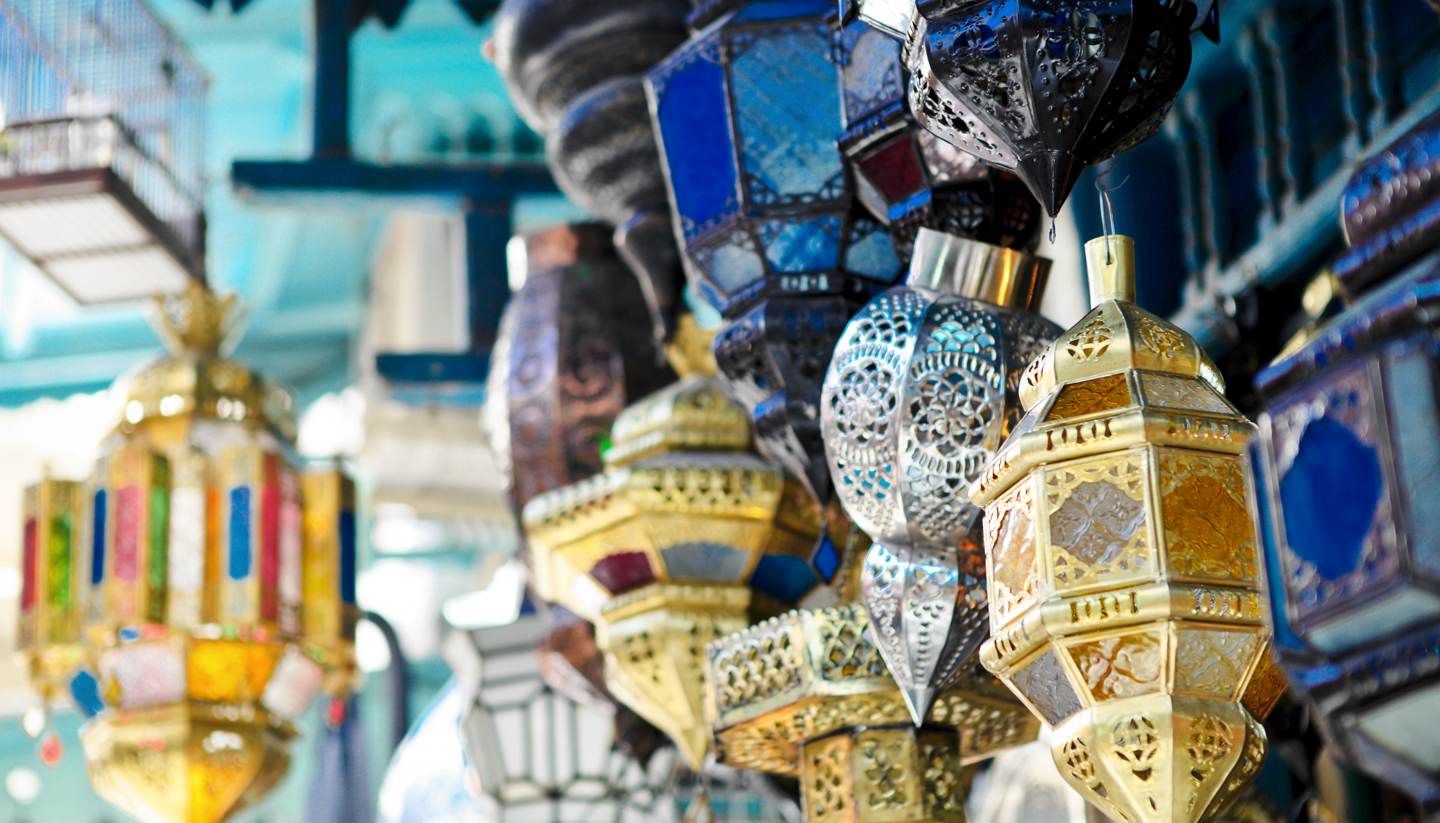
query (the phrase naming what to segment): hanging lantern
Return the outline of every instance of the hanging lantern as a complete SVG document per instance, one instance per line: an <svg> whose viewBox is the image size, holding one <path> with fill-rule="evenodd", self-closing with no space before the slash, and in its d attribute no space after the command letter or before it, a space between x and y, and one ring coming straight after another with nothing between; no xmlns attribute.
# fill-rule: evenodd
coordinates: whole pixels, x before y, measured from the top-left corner
<svg viewBox="0 0 1440 823"><path fill-rule="evenodd" d="M703 764L711 738L701 710L701 658L706 642L745 628L751 599L750 581L759 564L773 558L762 579L770 581L784 573L810 575L807 564L785 564L784 558L808 555L819 526L805 508L794 509L783 473L748 453L749 429L745 415L709 380L694 376L633 404L616 421L604 474L533 499L524 512L538 576L546 577L564 605L594 620L611 693L669 735L694 770Z"/></svg>
<svg viewBox="0 0 1440 823"><path fill-rule="evenodd" d="M1191 58L1189 32L1200 8L1187 0L1157 2L1066 0L1055 2L993 0L944 4L917 4L912 0L852 0L860 18L907 41L911 112L927 130L993 166L1016 171L1051 216L1056 216L1083 169L1153 136L1187 77ZM1203 2L1206 21L1211 20L1214 2Z"/></svg>
<svg viewBox="0 0 1440 823"><path fill-rule="evenodd" d="M1054 729L1052 752L1063 777L1092 804L1117 821L1198 821L1222 808L1258 772L1267 746L1262 721L1285 686L1269 660L1267 634L1261 622L1259 558L1242 455L1253 426L1224 399L1219 374L1191 336L1133 305L1133 240L1112 234L1086 244L1093 309L1027 368L1019 390L1027 414L972 488L972 499L984 508L991 637L981 649L981 660Z"/></svg>
<svg viewBox="0 0 1440 823"><path fill-rule="evenodd" d="M874 539L863 568L863 596L880 649L918 726L934 699L958 676L987 633L984 556L977 529L980 511L969 503L967 489L1020 414L1015 390L1023 369L1061 330L1032 313L1039 303L1050 262L1028 254L921 229L907 284L884 293L855 316L838 344L826 380L821 409L830 467L838 495L852 519Z"/></svg>
<svg viewBox="0 0 1440 823"><path fill-rule="evenodd" d="M1034 249L1041 216L1040 207L1023 183L1014 175L989 168L972 155L944 141L918 125L906 107L906 81L900 41L863 22L853 21L836 31L837 61L840 67L842 126L839 144L854 174L856 198L871 216L888 226L902 257L909 258L916 231L924 227L999 246Z"/></svg>
<svg viewBox="0 0 1440 823"><path fill-rule="evenodd" d="M601 471L601 446L614 419L627 404L673 380L650 336L638 286L615 254L608 229L598 223L553 226L524 236L524 282L506 305L492 359L484 414L490 442L511 485L511 500L517 511L536 495Z"/></svg>
<svg viewBox="0 0 1440 823"><path fill-rule="evenodd" d="M1440 698L1440 538L1435 517L1440 419L1436 308L1440 274L1434 254L1434 173L1440 169L1440 119L1432 118L1357 170L1343 200L1347 234L1353 246L1335 267L1346 286L1357 287L1393 277L1328 323L1302 347L1261 372L1256 383L1266 405L1251 454L1260 507L1276 647L1296 689L1313 708L1322 732L1350 765L1413 796L1428 814L1440 813L1440 751L1431 732Z"/></svg>
<svg viewBox="0 0 1440 823"><path fill-rule="evenodd" d="M729 766L799 778L806 820L815 822L886 823L963 821L967 777L964 766L1035 738L1040 723L985 671L971 665L932 705L924 728L913 725L907 705L885 667L864 609L852 604L824 609L795 611L710 644L705 667L707 710L716 735L717 760Z"/></svg>
<svg viewBox="0 0 1440 823"><path fill-rule="evenodd" d="M20 610L15 644L44 709L67 693L71 675L86 660L82 634L84 617L83 606L87 601L91 582L88 510L84 484L48 478L25 490L22 511L22 549Z"/></svg>
<svg viewBox="0 0 1440 823"><path fill-rule="evenodd" d="M646 82L680 244L691 283L727 319L714 344L718 364L732 394L751 412L758 449L805 483L818 500L828 502L829 486L818 423L819 388L835 339L869 287L894 282L903 268L884 224L853 210L853 195L835 138L841 129L837 71L832 48L833 4L824 0L755 0L703 3L690 20L700 30L647 74Z"/></svg>
<svg viewBox="0 0 1440 823"><path fill-rule="evenodd" d="M57 587L62 568L88 575L88 586L70 590L63 625L82 628L85 667L67 673L77 704L90 719L80 733L94 788L111 803L142 819L212 823L257 800L285 774L294 721L323 686L343 695L352 686L355 564L353 493L338 471L303 476L294 465L288 397L221 353L234 319L234 304L199 287L159 301L162 329L173 352L124 382L124 420L102 447L81 521L88 523L89 546L61 539L58 486L46 480L33 495L34 529L27 523L27 558L46 559L46 575L31 584ZM51 660L43 627L62 613L30 608L21 624L30 624L34 660ZM55 669L40 668L39 689L53 688ZM74 642L57 644L56 652L74 655Z"/></svg>

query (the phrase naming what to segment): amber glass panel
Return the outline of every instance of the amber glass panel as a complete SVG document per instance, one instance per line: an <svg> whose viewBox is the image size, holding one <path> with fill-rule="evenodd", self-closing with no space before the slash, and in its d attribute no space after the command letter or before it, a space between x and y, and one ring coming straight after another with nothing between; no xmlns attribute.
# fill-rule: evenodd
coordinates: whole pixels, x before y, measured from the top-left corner
<svg viewBox="0 0 1440 823"><path fill-rule="evenodd" d="M1161 689L1164 664L1161 641L1158 632L1148 631L1107 637L1070 646L1069 651L1088 687L1096 700L1101 701L1156 692Z"/></svg>
<svg viewBox="0 0 1440 823"><path fill-rule="evenodd" d="M1177 633L1175 676L1177 693L1201 697L1233 699L1237 688L1244 680L1245 674L1254 656L1259 639L1254 633L1231 631L1180 629Z"/></svg>
<svg viewBox="0 0 1440 823"><path fill-rule="evenodd" d="M1162 523L1171 573L1180 577L1231 582L1258 583L1258 551L1252 522L1245 504L1246 486L1238 457L1204 455L1168 450L1160 453Z"/></svg>
<svg viewBox="0 0 1440 823"><path fill-rule="evenodd" d="M1046 416L1047 421L1070 418L1123 408L1132 404L1132 399L1124 374L1116 374L1071 384L1062 388Z"/></svg>

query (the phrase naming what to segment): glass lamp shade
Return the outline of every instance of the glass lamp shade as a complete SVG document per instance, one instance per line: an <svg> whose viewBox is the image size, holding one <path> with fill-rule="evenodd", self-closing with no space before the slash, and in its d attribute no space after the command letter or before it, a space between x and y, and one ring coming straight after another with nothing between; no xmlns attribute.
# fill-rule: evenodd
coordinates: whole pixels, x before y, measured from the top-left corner
<svg viewBox="0 0 1440 823"><path fill-rule="evenodd" d="M716 737L717 760L725 765L799 778L806 820L854 823L963 822L967 766L1035 738L1040 724L989 675L973 665L932 705L923 728L912 724L906 703L886 669L864 609L855 605L791 612L710 644L705 670L707 702Z"/></svg>
<svg viewBox="0 0 1440 823"><path fill-rule="evenodd" d="M293 457L289 398L222 353L234 316L234 302L197 288L159 301L162 328L173 352L126 379L121 387L124 419L108 439L87 485L48 480L27 494L21 611L21 645L47 698L63 676L88 722L80 735L94 786L107 800L140 819L212 823L257 800L277 782L288 765L293 722L322 688L342 695L352 686L355 607L355 526L353 485L336 469L300 472Z"/></svg>
<svg viewBox="0 0 1440 823"><path fill-rule="evenodd" d="M841 130L839 81L833 46L833 4L824 0L753 0L706 4L697 19L714 18L646 75L647 88L687 276L700 294L720 310L726 321L714 343L718 367L733 395L751 412L758 450L801 480L822 503L828 502L829 489L818 422L820 383L836 338L868 289L897 280L903 267L886 226L854 206L853 190L836 138Z"/></svg>
<svg viewBox="0 0 1440 823"><path fill-rule="evenodd" d="M1188 74L1191 56L1189 34L1198 9L1190 2L1149 3L1130 0L1064 0L1060 2L997 0L969 3L916 3L893 0L867 0L860 5L860 15L894 32L899 21L908 21L908 28L897 33L908 38L911 112L927 130L996 167L1016 171L1051 216L1056 215L1084 168L1153 136Z"/></svg>
<svg viewBox="0 0 1440 823"><path fill-rule="evenodd" d="M902 258L908 259L917 229L925 227L999 246L1034 249L1041 220L1041 209L1024 184L1014 175L987 167L974 156L942 140L918 125L906 107L906 78L899 40L861 21L853 21L836 31L836 46L841 77L842 132L838 142L853 173L856 197L869 214L889 227Z"/></svg>
<svg viewBox="0 0 1440 823"><path fill-rule="evenodd" d="M1433 312L1440 292L1440 261L1433 254L1332 321L1303 348L1262 372L1257 382L1266 401L1251 459L1259 497L1276 647L1295 689L1313 705L1325 736L1353 766L1414 796L1431 814L1440 810L1440 751L1431 732L1440 699L1440 541L1435 508L1440 498L1440 373Z"/></svg>
<svg viewBox="0 0 1440 823"><path fill-rule="evenodd" d="M981 661L1053 728L1052 753L1063 778L1093 805L1117 821L1199 821L1223 808L1258 772L1267 746L1262 721L1285 686L1270 662L1268 633L1262 623L1260 560L1243 454L1254 427L1225 400L1218 373L1191 336L1133 305L1133 240L1111 235L1086 244L1093 309L1027 368L1018 391L1027 413L971 489L972 500L984 508L991 637L981 648Z"/></svg>
<svg viewBox="0 0 1440 823"><path fill-rule="evenodd" d="M653 341L639 286L615 253L608 228L599 224L572 224L547 228L525 236L524 283L506 305L492 359L484 416L492 447L504 472L509 475L512 502L517 511L537 495L601 471L601 446L615 417L629 403L674 379Z"/></svg>
<svg viewBox="0 0 1440 823"><path fill-rule="evenodd" d="M633 404L617 419L603 474L534 498L524 511L537 578L559 603L593 620L605 659L606 683L613 695L670 736L692 767L699 769L708 750L710 733L704 719L700 674L705 643L746 627L753 586L762 590L789 587L784 578L800 575L807 587L814 584L814 574L804 561L820 528L814 508L796 504L796 487L779 469L748 453L748 420L713 381L694 376Z"/></svg>
<svg viewBox="0 0 1440 823"><path fill-rule="evenodd" d="M918 724L984 639L987 627L984 558L976 525L981 513L968 499L967 490L1020 414L1016 390L1022 370L1061 329L1031 312L1038 304L1050 262L1025 253L921 229L907 284L880 295L856 315L839 341L827 375L821 407L823 431L836 494L854 522L873 539L862 573L862 595L881 651Z"/></svg>

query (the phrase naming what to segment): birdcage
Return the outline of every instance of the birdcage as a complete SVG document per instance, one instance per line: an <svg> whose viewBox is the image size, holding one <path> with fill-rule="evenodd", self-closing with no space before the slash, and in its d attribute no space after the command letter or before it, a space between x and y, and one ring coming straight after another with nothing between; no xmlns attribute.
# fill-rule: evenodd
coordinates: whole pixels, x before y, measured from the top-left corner
<svg viewBox="0 0 1440 823"><path fill-rule="evenodd" d="M177 290L203 275L204 221L202 208L205 96L208 80L193 58L143 3L136 0L0 0L0 236L82 303L112 302Z"/></svg>

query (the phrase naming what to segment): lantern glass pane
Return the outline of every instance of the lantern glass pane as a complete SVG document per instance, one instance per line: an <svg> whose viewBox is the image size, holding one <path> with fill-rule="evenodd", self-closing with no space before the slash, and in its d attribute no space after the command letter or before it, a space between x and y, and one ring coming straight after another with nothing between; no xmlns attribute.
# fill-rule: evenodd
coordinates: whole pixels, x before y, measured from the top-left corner
<svg viewBox="0 0 1440 823"><path fill-rule="evenodd" d="M808 219L790 219L764 222L759 228L767 259L773 268L781 272L798 273L833 269L838 265L842 222L835 215Z"/></svg>
<svg viewBox="0 0 1440 823"><path fill-rule="evenodd" d="M900 274L902 262L895 251L891 235L886 227L874 221L858 219L852 225L850 242L846 251L845 268L854 273L881 282L893 282Z"/></svg>
<svg viewBox="0 0 1440 823"><path fill-rule="evenodd" d="M1053 726L1081 709L1081 705L1066 673L1052 649L1048 648L1013 675L1012 680L1015 687L1039 712L1048 724Z"/></svg>
<svg viewBox="0 0 1440 823"><path fill-rule="evenodd" d="M1246 682L1245 674L1254 658L1261 639L1253 632L1181 629L1177 633L1176 662L1176 694L1206 698L1235 699L1237 686Z"/></svg>
<svg viewBox="0 0 1440 823"><path fill-rule="evenodd" d="M1309 633L1309 638L1315 646L1325 652L1336 653L1353 649L1381 638L1408 626L1422 624L1440 619L1440 598L1416 589L1401 589L1391 595L1368 605L1349 610L1327 623L1314 627Z"/></svg>
<svg viewBox="0 0 1440 823"><path fill-rule="evenodd" d="M1161 514L1169 564L1174 575L1187 579L1248 584L1259 581L1258 556L1253 523L1244 497L1246 485L1239 459L1228 456L1216 456L1166 449L1159 456L1161 478Z"/></svg>
<svg viewBox="0 0 1440 823"><path fill-rule="evenodd" d="M1377 448L1361 438L1339 416L1328 414L1310 421L1299 438L1297 456L1278 482L1287 544L1298 563L1297 576L1313 577L1313 594L1301 597L1301 602L1315 609L1344 594L1349 579L1359 585L1367 576L1364 562L1385 491Z"/></svg>
<svg viewBox="0 0 1440 823"><path fill-rule="evenodd" d="M1141 373L1140 382L1147 403L1158 406L1223 414L1234 414L1234 409L1206 382L1166 375Z"/></svg>
<svg viewBox="0 0 1440 823"><path fill-rule="evenodd" d="M1275 531L1275 522L1266 464L1259 451L1265 446L1257 439L1250 444L1250 468L1254 478L1265 568L1265 585L1269 587L1283 586L1284 575L1278 540ZM1274 644L1279 648L1297 650L1304 647L1295 632L1285 608L1286 599L1282 590L1270 590L1267 599Z"/></svg>
<svg viewBox="0 0 1440 823"><path fill-rule="evenodd" d="M1159 630L1149 630L1116 635L1075 643L1069 646L1068 651L1095 700L1100 702L1158 692L1163 686L1164 663L1163 644Z"/></svg>
<svg viewBox="0 0 1440 823"><path fill-rule="evenodd" d="M739 581L746 570L749 554L736 548L715 543L686 543L663 549L661 554L669 579L692 580Z"/></svg>
<svg viewBox="0 0 1440 823"><path fill-rule="evenodd" d="M695 259L705 275L726 293L734 292L762 278L765 273L764 261L756 250L750 235L742 228L735 231L723 242L715 246L694 252Z"/></svg>
<svg viewBox="0 0 1440 823"><path fill-rule="evenodd" d="M1144 499L1146 482L1140 453L1131 453L1118 458L1111 456L1065 463L1046 471L1045 492L1053 554L1051 574L1060 590L1074 590L1100 585L1111 585L1149 577L1154 566Z"/></svg>
<svg viewBox="0 0 1440 823"><path fill-rule="evenodd" d="M738 208L734 152L730 137L723 68L711 57L714 50L701 47L693 50L664 76L654 81L656 118L663 143L673 150L666 153L670 159L669 176L684 234L689 239L714 227Z"/></svg>
<svg viewBox="0 0 1440 823"><path fill-rule="evenodd" d="M754 36L739 32L730 40L732 94L748 203L759 206L793 206L839 199L845 192L841 155L833 139L840 130L838 92L827 26L811 22L772 30ZM749 8L763 8L777 4L759 3Z"/></svg>
<svg viewBox="0 0 1440 823"><path fill-rule="evenodd" d="M841 35L851 42L847 50L849 61L843 72L845 126L850 127L892 101L904 99L904 78L901 70L900 41L868 25L852 25Z"/></svg>
<svg viewBox="0 0 1440 823"><path fill-rule="evenodd" d="M1385 746L1406 759L1431 772L1440 771L1440 735L1435 734L1435 718L1440 715L1440 688L1431 688L1416 691L1392 701L1362 715L1359 721L1360 730L1375 741L1385 741Z"/></svg>
<svg viewBox="0 0 1440 823"><path fill-rule="evenodd" d="M1437 405L1433 355L1427 345L1391 359L1388 364L1392 397L1389 407L1393 410L1394 433L1401 480L1410 509L1406 532L1412 557L1416 565L1432 573L1440 573L1440 409Z"/></svg>

